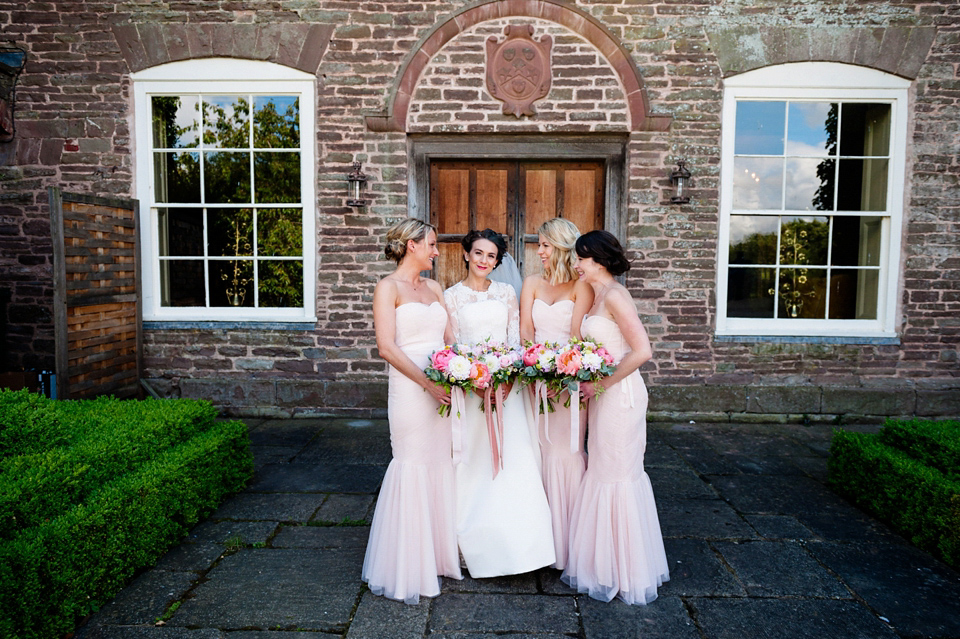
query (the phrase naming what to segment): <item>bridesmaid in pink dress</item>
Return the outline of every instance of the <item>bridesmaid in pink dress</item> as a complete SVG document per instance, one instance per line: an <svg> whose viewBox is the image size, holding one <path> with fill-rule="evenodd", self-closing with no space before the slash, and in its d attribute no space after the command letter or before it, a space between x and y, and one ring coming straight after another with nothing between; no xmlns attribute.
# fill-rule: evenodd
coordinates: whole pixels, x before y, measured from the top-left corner
<svg viewBox="0 0 960 639"><path fill-rule="evenodd" d="M553 217L538 228L538 254L542 265L542 273L525 278L520 301L520 339L538 342L565 342L573 335L580 338L580 323L593 301L593 289L577 277L574 265L576 258L574 247L580 232L570 220ZM580 411L579 430L571 436L571 407L563 406L568 394L553 399L555 411L540 416L539 438L541 449L543 482L551 512L556 556L555 567L561 570L566 567L570 519L574 503L587 463L584 447L586 412Z"/></svg>
<svg viewBox="0 0 960 639"><path fill-rule="evenodd" d="M617 596L629 604L646 604L656 599L658 587L670 578L651 484L643 466L646 437L647 392L638 368L652 357L652 350L630 294L614 277L627 271L630 266L617 239L607 231L590 231L576 241L577 269L583 279L595 290L595 302L582 323L582 334L602 343L615 358L616 372L596 384L583 384L580 390L589 401L589 463L575 503L571 527L568 564L561 577L564 582L596 599L608 601Z"/></svg>
<svg viewBox="0 0 960 639"><path fill-rule="evenodd" d="M430 597L440 594L440 575L461 579L457 544L454 469L452 464L450 420L437 415L438 407L451 401L444 389L429 381L423 371L432 352L443 347L451 336L441 286L419 274L432 268L433 261L438 255L435 227L411 217L391 227L387 234L386 256L398 263L397 269L376 285L373 302L375 332L380 356L389 363L388 416L393 457L386 471L373 519L361 575L373 593L415 605L421 596Z"/></svg>

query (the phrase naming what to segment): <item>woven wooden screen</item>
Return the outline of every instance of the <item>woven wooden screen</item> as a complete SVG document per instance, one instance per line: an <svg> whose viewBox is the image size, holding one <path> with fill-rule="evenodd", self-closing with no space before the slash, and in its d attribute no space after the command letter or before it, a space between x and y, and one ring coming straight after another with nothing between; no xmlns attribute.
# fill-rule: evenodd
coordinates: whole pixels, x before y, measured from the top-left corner
<svg viewBox="0 0 960 639"><path fill-rule="evenodd" d="M139 264L139 241L136 201L65 193L55 188L49 189L53 248L57 392L60 399L77 399L109 394L119 397L137 396L140 392L141 352L141 322Z"/></svg>

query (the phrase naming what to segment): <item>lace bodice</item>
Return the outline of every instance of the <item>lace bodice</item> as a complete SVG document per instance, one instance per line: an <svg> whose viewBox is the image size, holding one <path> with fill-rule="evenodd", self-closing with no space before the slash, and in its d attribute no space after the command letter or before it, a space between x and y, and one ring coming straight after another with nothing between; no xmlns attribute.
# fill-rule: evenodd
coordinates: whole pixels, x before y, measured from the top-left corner
<svg viewBox="0 0 960 639"><path fill-rule="evenodd" d="M506 283L491 281L488 290L484 292L475 291L459 282L444 292L445 303L449 314L456 341L465 344L474 344L487 340L505 342L510 345L518 347L520 343L519 334L519 306L514 288Z"/></svg>

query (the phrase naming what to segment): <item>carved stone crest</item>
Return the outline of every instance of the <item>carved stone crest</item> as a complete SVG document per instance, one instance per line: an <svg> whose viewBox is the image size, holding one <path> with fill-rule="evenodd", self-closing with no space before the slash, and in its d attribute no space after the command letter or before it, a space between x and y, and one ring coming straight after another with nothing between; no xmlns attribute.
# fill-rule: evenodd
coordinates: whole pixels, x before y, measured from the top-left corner
<svg viewBox="0 0 960 639"><path fill-rule="evenodd" d="M487 59L486 74L487 90L497 99L503 102L503 113L520 117L524 115L531 116L536 113L532 103L548 95L552 81L551 59L552 37L546 34L537 41L533 39L534 26L526 25L507 25L504 30L505 39L499 42L497 36L490 36L486 42Z"/></svg>

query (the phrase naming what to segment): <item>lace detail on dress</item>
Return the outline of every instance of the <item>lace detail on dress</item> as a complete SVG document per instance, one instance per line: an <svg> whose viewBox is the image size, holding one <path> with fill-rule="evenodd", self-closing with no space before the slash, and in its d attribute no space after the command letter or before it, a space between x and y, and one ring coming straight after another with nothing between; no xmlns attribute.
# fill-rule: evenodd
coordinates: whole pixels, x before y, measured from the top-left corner
<svg viewBox="0 0 960 639"><path fill-rule="evenodd" d="M447 289L444 293L445 303L449 313L456 341L460 343L475 344L486 340L501 341L515 347L519 347L519 307L515 291L509 284L491 281L488 290L484 292L472 290L461 282Z"/></svg>

